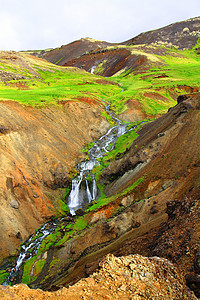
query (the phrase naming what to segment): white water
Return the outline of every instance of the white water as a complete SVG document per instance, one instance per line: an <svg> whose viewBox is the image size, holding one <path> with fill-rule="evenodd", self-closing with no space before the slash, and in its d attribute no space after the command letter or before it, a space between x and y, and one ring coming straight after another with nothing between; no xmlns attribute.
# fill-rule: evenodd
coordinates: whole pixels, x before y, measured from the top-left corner
<svg viewBox="0 0 200 300"><path fill-rule="evenodd" d="M92 196L92 200L95 200L97 193L97 185L95 180L93 177L93 189Z"/></svg>
<svg viewBox="0 0 200 300"><path fill-rule="evenodd" d="M17 260L16 265L12 268L8 277L2 284L4 286L8 285L10 282L12 277L13 278L16 276L17 272L24 261L29 259L35 255L38 249L41 244L42 240L48 235L54 231L56 227L57 226L55 222L54 222L49 226L50 223L48 223L44 224L40 230L34 235L29 238L21 247L21 252ZM48 230L47 227L49 227L50 228ZM31 248L31 253L30 251Z"/></svg>
<svg viewBox="0 0 200 300"><path fill-rule="evenodd" d="M100 139L95 142L93 147L88 151L89 160L85 162L80 163L77 167L77 171L79 175L72 180L72 188L68 200L68 204L71 215L75 215L77 209L86 207L92 200L97 200L98 196L98 190L97 185L95 181L94 176L91 172L95 165L99 164L97 159L101 157L106 153L113 149L118 137L122 135L126 132L126 125L122 125L120 120L115 117L108 107L105 108L110 114L112 118L117 124L117 125L109 129L106 134L103 135ZM88 183L87 177L88 175L93 178L92 183Z"/></svg>
<svg viewBox="0 0 200 300"><path fill-rule="evenodd" d="M88 183L87 179L86 181L86 187L87 195L89 203L93 200L91 195Z"/></svg>
<svg viewBox="0 0 200 300"><path fill-rule="evenodd" d="M96 66L92 66L91 70L91 74L94 74L94 70L96 69Z"/></svg>

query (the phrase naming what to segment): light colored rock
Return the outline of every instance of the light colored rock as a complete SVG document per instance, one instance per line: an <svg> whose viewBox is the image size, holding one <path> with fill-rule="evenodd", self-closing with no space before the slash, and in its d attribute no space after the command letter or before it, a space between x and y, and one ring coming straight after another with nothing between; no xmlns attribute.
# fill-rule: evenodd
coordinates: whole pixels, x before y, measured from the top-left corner
<svg viewBox="0 0 200 300"><path fill-rule="evenodd" d="M19 204L16 200L12 199L10 202L10 206L15 209L18 209L19 208Z"/></svg>
<svg viewBox="0 0 200 300"><path fill-rule="evenodd" d="M50 299L48 300L62 300L66 299L70 300L93 299L97 300L104 299L122 299L126 300L130 299L137 300L147 300L151 299L158 300L197 300L193 293L187 289L183 276L174 265L165 259L159 259L158 257L148 258L138 255L132 255L118 259L114 255L108 254L101 265L101 269L88 278L81 280L74 285L67 288L63 288L55 292L45 292L41 290L34 290L23 284L18 285L11 287L10 286L4 287L0 286L0 298L7 300L16 299L25 300L29 299L42 300ZM130 270L130 264L135 266L134 271Z"/></svg>

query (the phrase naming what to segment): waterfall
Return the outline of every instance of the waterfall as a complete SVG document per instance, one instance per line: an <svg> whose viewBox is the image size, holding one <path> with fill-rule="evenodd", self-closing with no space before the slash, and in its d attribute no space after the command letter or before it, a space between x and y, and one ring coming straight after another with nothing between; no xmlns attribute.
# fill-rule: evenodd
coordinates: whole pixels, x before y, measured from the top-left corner
<svg viewBox="0 0 200 300"><path fill-rule="evenodd" d="M92 66L91 70L91 74L94 74L94 70L96 69L96 66Z"/></svg>
<svg viewBox="0 0 200 300"><path fill-rule="evenodd" d="M72 189L69 196L68 201L69 210L72 215L75 215L76 210L80 208L84 209L92 200L98 200L98 196L99 192L92 170L95 165L99 164L98 159L102 157L106 153L113 149L118 138L120 136L126 133L126 125L122 124L120 120L116 118L112 112L110 112L110 108L108 105L105 110L110 113L110 115L117 125L112 127L102 136L98 140L94 142L94 145L90 149L87 154L88 154L89 160L85 162L80 163L77 167L77 171L79 175L72 180ZM92 183L88 183L86 179L88 175L93 178Z"/></svg>
<svg viewBox="0 0 200 300"><path fill-rule="evenodd" d="M89 160L81 163L77 165L77 171L78 175L72 180L72 188L68 198L68 204L70 212L74 216L76 213L77 209L82 208L84 209L92 200L98 200L100 193L94 176L92 173L94 166L99 164L98 159L102 157L106 153L114 148L116 142L118 137L132 129L126 130L126 125L122 125L120 120L117 119L110 111L109 105L105 108L110 114L112 118L116 123L117 125L109 129L99 140L95 141L93 146L90 149L87 154L88 154ZM4 282L3 285L7 285L11 282L13 278L16 278L18 271L23 263L27 260L36 255L37 251L41 244L43 239L48 235L54 232L57 226L56 221L50 221L45 224L38 230L36 234L30 237L21 247L21 252L17 260L15 267L12 268L8 277ZM91 181L87 180L88 176L92 179Z"/></svg>
<svg viewBox="0 0 200 300"><path fill-rule="evenodd" d="M95 200L97 193L97 185L94 177L93 179L93 183L92 196L92 200Z"/></svg>
<svg viewBox="0 0 200 300"><path fill-rule="evenodd" d="M82 181L82 176L79 177L81 178L77 177L73 180L72 181L72 187L69 197L70 201L68 205L69 208L72 215L75 215L75 209L78 208L79 204L79 197L80 185Z"/></svg>
<svg viewBox="0 0 200 300"><path fill-rule="evenodd" d="M88 200L89 204L92 200L92 197L90 191L87 179L86 180L86 188Z"/></svg>

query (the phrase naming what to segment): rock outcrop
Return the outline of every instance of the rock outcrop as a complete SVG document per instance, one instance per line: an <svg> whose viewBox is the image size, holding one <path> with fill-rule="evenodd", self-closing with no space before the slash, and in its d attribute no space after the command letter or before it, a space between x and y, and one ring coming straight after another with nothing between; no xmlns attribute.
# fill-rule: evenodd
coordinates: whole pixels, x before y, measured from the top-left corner
<svg viewBox="0 0 200 300"><path fill-rule="evenodd" d="M157 257L148 258L137 255L133 255L122 257L116 257L112 255L107 255L99 265L100 270L89 277L81 280L73 286L67 288L63 288L55 292L45 292L41 290L32 290L25 285L18 285L11 287L0 287L0 297L5 300L18 299L22 300L35 298L35 300L52 299L67 299L71 300L88 299L93 299L97 300L104 299L131 299L138 300L143 299L182 300L184 299L193 300L197 299L191 291L187 287L183 276L174 265L167 260Z"/></svg>
<svg viewBox="0 0 200 300"><path fill-rule="evenodd" d="M173 45L178 47L181 49L190 49L195 46L195 45L197 41L200 37L200 33L199 28L200 17L196 17L188 20L174 23L159 29L146 32L139 35L121 44L129 45L132 44L136 45L141 44L148 44L157 43L161 45L163 44L169 46Z"/></svg>

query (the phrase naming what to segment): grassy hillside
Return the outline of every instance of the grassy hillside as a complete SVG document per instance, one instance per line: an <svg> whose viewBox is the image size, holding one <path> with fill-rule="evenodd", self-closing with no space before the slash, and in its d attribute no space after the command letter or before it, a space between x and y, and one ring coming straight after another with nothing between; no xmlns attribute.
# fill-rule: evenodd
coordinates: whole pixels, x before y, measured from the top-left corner
<svg viewBox="0 0 200 300"><path fill-rule="evenodd" d="M168 108L175 105L177 96L180 94L198 91L200 84L200 57L195 49L198 47L198 42L194 49L188 50L178 50L175 48L167 48L163 45L118 46L119 49L125 49L129 51L131 56L141 57L145 57L145 62L133 69L129 66L122 69L111 77L106 79L99 76L108 65L109 62L99 62L94 72L96 75L74 67L62 67L54 65L48 62L29 55L25 53L11 53L2 52L0 56L0 78L3 72L13 76L14 80L9 80L10 76L1 78L0 87L0 100L13 100L25 105L35 106L54 105L58 105L64 101L72 100L83 101L89 101L88 99L101 102L102 98L105 102L110 102L112 108L116 114L120 114L129 109L129 101L137 100L137 109L141 110L145 117L155 117L167 112ZM105 50L112 52L117 46L106 47Z"/></svg>
<svg viewBox="0 0 200 300"><path fill-rule="evenodd" d="M99 101L103 98L109 97L121 91L118 85L106 80L101 81L98 76L94 76L91 74L77 68L59 67L45 61L26 54L14 54L15 58L14 63L9 52L6 57L0 57L0 69L5 73L14 76L21 76L21 79L15 78L12 80L5 80L0 82L0 100L13 100L25 105L29 105L35 107L49 105L59 105L59 103L63 101L85 99L89 98L92 100Z"/></svg>
<svg viewBox="0 0 200 300"><path fill-rule="evenodd" d="M196 50L197 45L191 50L182 50L167 48L163 46L145 46L132 46L128 47L133 54L146 56L148 60L146 64L133 70L129 69L125 69L114 75L112 79L122 87L124 92L109 98L116 112L117 113L121 113L127 108L126 104L128 100L136 99L141 105L143 110L147 115L151 116L165 113L169 107L175 105L177 96L186 93L197 92L200 86L200 57Z"/></svg>

